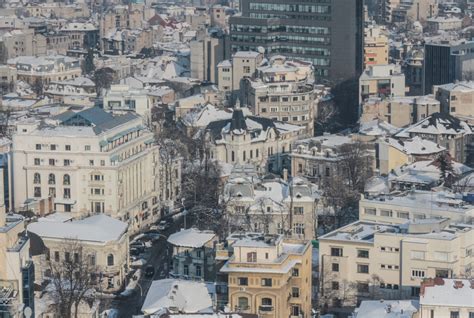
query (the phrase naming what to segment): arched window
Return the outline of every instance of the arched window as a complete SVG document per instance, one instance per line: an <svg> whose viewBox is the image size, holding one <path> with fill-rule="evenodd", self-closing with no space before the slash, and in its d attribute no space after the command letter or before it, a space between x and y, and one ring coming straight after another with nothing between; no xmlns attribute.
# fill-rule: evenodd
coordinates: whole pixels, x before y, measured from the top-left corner
<svg viewBox="0 0 474 318"><path fill-rule="evenodd" d="M262 302L261 304L263 308L262 309L270 310L272 307L272 299L270 298L262 298Z"/></svg>
<svg viewBox="0 0 474 318"><path fill-rule="evenodd" d="M114 264L114 256L113 254L109 254L107 257L107 265L109 266L113 266Z"/></svg>
<svg viewBox="0 0 474 318"><path fill-rule="evenodd" d="M41 182L41 175L39 173L35 173L34 176L34 184L40 184Z"/></svg>
<svg viewBox="0 0 474 318"><path fill-rule="evenodd" d="M63 184L66 185L70 185L70 176L67 174L66 173L63 177Z"/></svg>
<svg viewBox="0 0 474 318"><path fill-rule="evenodd" d="M249 307L249 302L247 297L239 297L238 300L238 309L243 310L247 310Z"/></svg>
<svg viewBox="0 0 474 318"><path fill-rule="evenodd" d="M48 180L48 184L53 185L56 183L55 179L55 175L51 173L50 175L49 173Z"/></svg>
<svg viewBox="0 0 474 318"><path fill-rule="evenodd" d="M234 162L235 160L235 155L234 151L231 151L231 161Z"/></svg>

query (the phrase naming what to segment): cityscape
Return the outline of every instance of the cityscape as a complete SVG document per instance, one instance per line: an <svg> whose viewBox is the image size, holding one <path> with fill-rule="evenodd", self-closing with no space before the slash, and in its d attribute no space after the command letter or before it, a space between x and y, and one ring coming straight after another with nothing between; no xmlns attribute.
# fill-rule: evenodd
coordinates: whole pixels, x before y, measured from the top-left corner
<svg viewBox="0 0 474 318"><path fill-rule="evenodd" d="M0 318L474 318L474 0L0 0Z"/></svg>

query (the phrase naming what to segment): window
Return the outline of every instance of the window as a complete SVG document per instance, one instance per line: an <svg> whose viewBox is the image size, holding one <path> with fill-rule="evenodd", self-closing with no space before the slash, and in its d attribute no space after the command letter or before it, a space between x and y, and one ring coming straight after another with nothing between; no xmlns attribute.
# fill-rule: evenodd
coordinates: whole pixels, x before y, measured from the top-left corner
<svg viewBox="0 0 474 318"><path fill-rule="evenodd" d="M84 150L86 151L90 151L91 150L91 146L89 145L85 145Z"/></svg>
<svg viewBox="0 0 474 318"><path fill-rule="evenodd" d="M91 266L95 266L96 264L96 256L93 254L89 256L89 262Z"/></svg>
<svg viewBox="0 0 474 318"><path fill-rule="evenodd" d="M51 146L50 144L50 150L52 151L56 151L57 148L56 145L52 144Z"/></svg>
<svg viewBox="0 0 474 318"><path fill-rule="evenodd" d="M335 281L334 280L331 284L331 289L334 290L339 290L339 282Z"/></svg>
<svg viewBox="0 0 474 318"><path fill-rule="evenodd" d="M238 285L241 286L248 286L248 278L246 277L238 277Z"/></svg>
<svg viewBox="0 0 474 318"><path fill-rule="evenodd" d="M407 212L397 212L397 214L398 218L409 219L409 213Z"/></svg>
<svg viewBox="0 0 474 318"><path fill-rule="evenodd" d="M40 164L40 159L38 158L34 158L34 165L39 166Z"/></svg>
<svg viewBox="0 0 474 318"><path fill-rule="evenodd" d="M71 193L69 188L64 188L63 191L63 198L66 199L70 199L71 197Z"/></svg>
<svg viewBox="0 0 474 318"><path fill-rule="evenodd" d="M339 264L337 263L332 263L332 271L335 272L339 272Z"/></svg>
<svg viewBox="0 0 474 318"><path fill-rule="evenodd" d="M79 263L79 253L75 252L77 253L74 253L74 261L75 263Z"/></svg>
<svg viewBox="0 0 474 318"><path fill-rule="evenodd" d="M294 234L304 235L304 231L305 225L304 223L295 223L293 228Z"/></svg>
<svg viewBox="0 0 474 318"><path fill-rule="evenodd" d="M196 265L195 275L199 277L203 276L202 275L201 267L200 265Z"/></svg>
<svg viewBox="0 0 474 318"><path fill-rule="evenodd" d="M63 177L63 185L70 185L70 176L67 174L66 173Z"/></svg>
<svg viewBox="0 0 474 318"><path fill-rule="evenodd" d="M65 261L70 262L70 252L65 252Z"/></svg>
<svg viewBox="0 0 474 318"><path fill-rule="evenodd" d="M364 210L366 215L376 215L376 209L372 208L365 208L365 210Z"/></svg>
<svg viewBox="0 0 474 318"><path fill-rule="evenodd" d="M201 258L202 254L201 250L197 250L196 252L196 256L197 258Z"/></svg>
<svg viewBox="0 0 474 318"><path fill-rule="evenodd" d="M89 160L89 166L94 166L94 160Z"/></svg>
<svg viewBox="0 0 474 318"><path fill-rule="evenodd" d="M435 272L435 277L437 277L448 278L449 276L449 271L445 269L436 269Z"/></svg>
<svg viewBox="0 0 474 318"><path fill-rule="evenodd" d="M49 193L49 197L57 198L56 197L56 188L52 187L50 187L48 193Z"/></svg>
<svg viewBox="0 0 474 318"><path fill-rule="evenodd" d="M272 286L272 279L270 278L262 278L261 281L261 286L270 287Z"/></svg>
<svg viewBox="0 0 474 318"><path fill-rule="evenodd" d="M65 166L70 166L71 162L69 159L64 159L64 163L63 161L64 165Z"/></svg>
<svg viewBox="0 0 474 318"><path fill-rule="evenodd" d="M411 296L414 297L419 297L420 293L420 287L411 287Z"/></svg>
<svg viewBox="0 0 474 318"><path fill-rule="evenodd" d="M445 252L434 252L434 259L439 261L443 261L447 262L449 259L449 254Z"/></svg>
<svg viewBox="0 0 474 318"><path fill-rule="evenodd" d="M299 277L299 269L297 268L293 268L292 271L292 276L295 277Z"/></svg>
<svg viewBox="0 0 474 318"><path fill-rule="evenodd" d="M54 260L57 262L61 261L60 260L59 252L57 251L55 251L54 254Z"/></svg>
<svg viewBox="0 0 474 318"><path fill-rule="evenodd" d="M367 250L357 250L357 257L360 258L369 258L369 251Z"/></svg>
<svg viewBox="0 0 474 318"><path fill-rule="evenodd" d="M450 318L459 318L459 311L451 311L450 314Z"/></svg>
<svg viewBox="0 0 474 318"><path fill-rule="evenodd" d="M294 214L297 215L302 215L304 212L304 208L302 207L294 207Z"/></svg>
<svg viewBox="0 0 474 318"><path fill-rule="evenodd" d="M55 179L55 175L53 174L49 174L48 179L48 184L50 185L54 185L56 183Z"/></svg>
<svg viewBox="0 0 474 318"><path fill-rule="evenodd" d="M238 311L239 309L242 310L247 310L249 307L248 303L248 298L246 297L239 297L238 300Z"/></svg>
<svg viewBox="0 0 474 318"><path fill-rule="evenodd" d="M292 316L298 316L299 318L300 314L300 306L298 305L292 305L292 310L291 308Z"/></svg>
<svg viewBox="0 0 474 318"><path fill-rule="evenodd" d="M114 256L113 254L109 254L107 257L107 265L109 266L113 266L114 264Z"/></svg>
<svg viewBox="0 0 474 318"><path fill-rule="evenodd" d="M34 173L34 184L40 184L41 182L41 175L38 173Z"/></svg>
<svg viewBox="0 0 474 318"><path fill-rule="evenodd" d="M34 187L34 197L36 198L40 198L41 196L41 187Z"/></svg>
<svg viewBox="0 0 474 318"><path fill-rule="evenodd" d="M393 215L391 210L381 210L380 213L381 216L388 217L392 217L392 215Z"/></svg>
<svg viewBox="0 0 474 318"><path fill-rule="evenodd" d="M55 159L49 159L49 165L51 166L55 166Z"/></svg>
<svg viewBox="0 0 474 318"><path fill-rule="evenodd" d="M243 73L250 73L250 66L243 66Z"/></svg>
<svg viewBox="0 0 474 318"><path fill-rule="evenodd" d="M256 252L250 252L248 253L247 254L247 262L256 262L257 260L257 256Z"/></svg>
<svg viewBox="0 0 474 318"><path fill-rule="evenodd" d="M300 294L300 291L298 287L292 287L292 297L295 298L299 298Z"/></svg>
<svg viewBox="0 0 474 318"><path fill-rule="evenodd" d="M424 278L425 276L425 271L423 270L412 270L412 272L411 276L417 278Z"/></svg>
<svg viewBox="0 0 474 318"><path fill-rule="evenodd" d="M114 277L108 277L108 281L107 284L108 288L114 288Z"/></svg>
<svg viewBox="0 0 474 318"><path fill-rule="evenodd" d="M41 150L41 144L36 144L36 150Z"/></svg>
<svg viewBox="0 0 474 318"><path fill-rule="evenodd" d="M189 267L188 265L184 265L183 268L183 274L186 276L190 275L189 274Z"/></svg>
<svg viewBox="0 0 474 318"><path fill-rule="evenodd" d="M65 150L67 151L71 151L71 145L65 145Z"/></svg>
<svg viewBox="0 0 474 318"><path fill-rule="evenodd" d="M331 256L340 257L344 256L343 255L343 249L341 248L331 248Z"/></svg>
<svg viewBox="0 0 474 318"><path fill-rule="evenodd" d="M269 308L268 307L269 307L273 306L272 305L272 299L270 298L262 298L261 302L261 306L264 308L260 308L264 310L267 309L271 309ZM267 308L266 307L265 309L266 306Z"/></svg>
<svg viewBox="0 0 474 318"><path fill-rule="evenodd" d="M357 272L359 273L368 274L369 272L369 265L367 264L358 264L357 267Z"/></svg>

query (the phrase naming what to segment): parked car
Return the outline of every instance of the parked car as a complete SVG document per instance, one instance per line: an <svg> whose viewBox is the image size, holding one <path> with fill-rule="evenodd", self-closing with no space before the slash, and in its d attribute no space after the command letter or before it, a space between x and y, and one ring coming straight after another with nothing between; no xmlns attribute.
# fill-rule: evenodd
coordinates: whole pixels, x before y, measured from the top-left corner
<svg viewBox="0 0 474 318"><path fill-rule="evenodd" d="M145 269L145 277L150 278L154 276L155 270L153 266L152 265L148 265Z"/></svg>
<svg viewBox="0 0 474 318"><path fill-rule="evenodd" d="M169 224L167 221L164 220L162 221L158 224L157 228L159 231L163 231L169 228L170 225Z"/></svg>

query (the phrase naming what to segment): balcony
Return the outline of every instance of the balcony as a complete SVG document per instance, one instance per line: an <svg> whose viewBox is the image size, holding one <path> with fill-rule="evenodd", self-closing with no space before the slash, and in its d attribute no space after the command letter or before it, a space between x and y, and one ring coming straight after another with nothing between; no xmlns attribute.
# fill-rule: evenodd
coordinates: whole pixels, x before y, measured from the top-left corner
<svg viewBox="0 0 474 318"><path fill-rule="evenodd" d="M261 305L263 306L259 306L259 312L264 313L272 312L274 309L274 307L269 305Z"/></svg>

